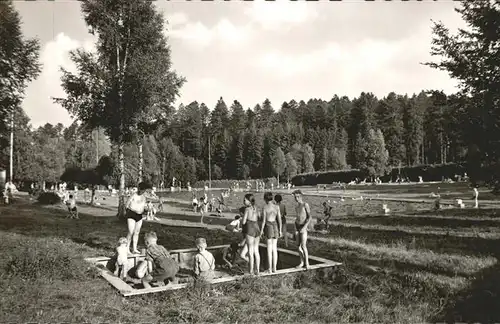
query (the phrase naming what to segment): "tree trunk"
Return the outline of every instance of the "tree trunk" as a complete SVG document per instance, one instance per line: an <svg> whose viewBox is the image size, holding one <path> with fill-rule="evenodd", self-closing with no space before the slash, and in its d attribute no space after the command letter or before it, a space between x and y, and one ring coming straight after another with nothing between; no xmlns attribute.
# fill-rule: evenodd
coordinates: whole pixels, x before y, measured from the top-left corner
<svg viewBox="0 0 500 324"><path fill-rule="evenodd" d="M120 184L119 189L119 196L118 215L117 213L118 218L124 220L126 212L125 207L125 178L124 157L124 144L120 143L118 147L119 159Z"/></svg>
<svg viewBox="0 0 500 324"><path fill-rule="evenodd" d="M91 199L90 203L91 205L95 205L95 197L96 185L92 185L91 195Z"/></svg>
<svg viewBox="0 0 500 324"><path fill-rule="evenodd" d="M139 165L138 169L139 175L139 182L142 182L143 180L143 145L142 141L139 141L138 145L139 155Z"/></svg>

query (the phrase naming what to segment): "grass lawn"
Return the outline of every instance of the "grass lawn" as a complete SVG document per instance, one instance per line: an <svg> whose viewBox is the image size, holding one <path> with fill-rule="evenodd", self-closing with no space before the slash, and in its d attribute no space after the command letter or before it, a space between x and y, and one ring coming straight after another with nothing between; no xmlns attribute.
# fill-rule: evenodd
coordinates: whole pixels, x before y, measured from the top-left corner
<svg viewBox="0 0 500 324"><path fill-rule="evenodd" d="M361 228L356 236L338 231L323 241L310 241L310 254L345 263L335 270L308 272L269 278L249 278L242 281L212 286L193 286L184 290L126 298L122 297L84 261L83 257L112 255L116 240L126 233L125 226L114 217L105 217L102 209L87 207L80 220L64 219L65 211L42 207L22 200L16 205L0 208L0 234L2 238L0 266L2 270L0 277L0 322L147 322L152 323L163 322L212 323L227 322L329 323L336 322L397 322L401 323L435 321L500 321L497 294L500 294L500 284L496 254L494 249L475 254L458 252L460 248L440 251L429 249L410 240L411 234L407 234L407 243L395 237L391 241L390 232L374 228ZM145 223L142 233L151 230L157 231L159 243L170 249L193 247L195 237L204 236L210 245L222 244L233 235L220 230L163 226L155 223ZM469 252L477 246L467 237L434 234L446 244L450 238L456 239ZM381 233L385 240L373 240L369 231Z"/></svg>

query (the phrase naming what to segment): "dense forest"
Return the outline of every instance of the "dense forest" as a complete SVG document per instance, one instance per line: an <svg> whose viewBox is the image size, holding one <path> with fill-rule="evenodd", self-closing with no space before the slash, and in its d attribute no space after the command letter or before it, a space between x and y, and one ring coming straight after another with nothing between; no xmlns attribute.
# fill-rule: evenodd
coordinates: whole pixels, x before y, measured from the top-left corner
<svg viewBox="0 0 500 324"><path fill-rule="evenodd" d="M370 93L362 93L356 99L335 96L329 101L311 99L306 102L292 100L274 108L268 99L247 110L236 100L228 105L221 97L213 109L197 102L179 106L170 117L142 136L140 142L125 146L126 179L129 185L138 180L140 164L140 149L142 149L144 177L157 185L161 182L170 183L173 176L185 183L208 178L209 148L211 153L212 179L238 179L280 177L284 180L299 173L319 171L374 167L374 175L382 175L391 167L464 161L468 150L463 143L461 108L456 98L440 92L422 92L412 96L389 93L385 98L378 98ZM110 144L103 131L88 129L75 123L66 128L60 124L54 125L48 124L32 130L29 119L19 108L15 115L14 138L14 177L18 180L57 181L67 167L89 168L96 165L99 157L105 155L116 156L116 149ZM1 164L6 168L8 164L8 147L4 147Z"/></svg>

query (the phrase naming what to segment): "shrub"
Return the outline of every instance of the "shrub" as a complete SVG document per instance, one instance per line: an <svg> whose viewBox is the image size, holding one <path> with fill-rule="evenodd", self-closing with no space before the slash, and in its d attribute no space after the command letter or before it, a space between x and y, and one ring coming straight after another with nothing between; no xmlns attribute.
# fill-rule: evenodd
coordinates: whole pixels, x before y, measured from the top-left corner
<svg viewBox="0 0 500 324"><path fill-rule="evenodd" d="M459 174L461 175L468 170L467 169L465 164L453 163L447 164L428 165L408 166L400 168L392 168L389 174L381 177L382 181L387 182L392 179L394 181L400 173L401 177L408 178L412 181L418 181L421 175L424 181L441 181L443 177L453 179L455 175ZM356 169L351 170L329 171L299 174L292 178L291 183L297 186L307 185L328 184L339 182L348 183L356 178L363 179L369 176L365 173Z"/></svg>
<svg viewBox="0 0 500 324"><path fill-rule="evenodd" d="M56 193L52 192L43 192L38 196L37 200L40 204L47 205L53 205L61 202L61 199Z"/></svg>

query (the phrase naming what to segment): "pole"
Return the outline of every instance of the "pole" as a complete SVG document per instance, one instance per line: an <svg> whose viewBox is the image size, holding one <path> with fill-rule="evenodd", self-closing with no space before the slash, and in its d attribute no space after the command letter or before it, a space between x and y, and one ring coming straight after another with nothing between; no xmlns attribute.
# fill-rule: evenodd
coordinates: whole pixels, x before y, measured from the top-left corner
<svg viewBox="0 0 500 324"><path fill-rule="evenodd" d="M10 157L9 172L10 182L13 182L13 156L14 136L14 111L12 112L11 123L10 142Z"/></svg>
<svg viewBox="0 0 500 324"><path fill-rule="evenodd" d="M99 126L96 131L96 164L100 163L99 162L99 149L98 144L99 130Z"/></svg>
<svg viewBox="0 0 500 324"><path fill-rule="evenodd" d="M209 189L211 189L211 139L210 134L208 139L209 155Z"/></svg>

